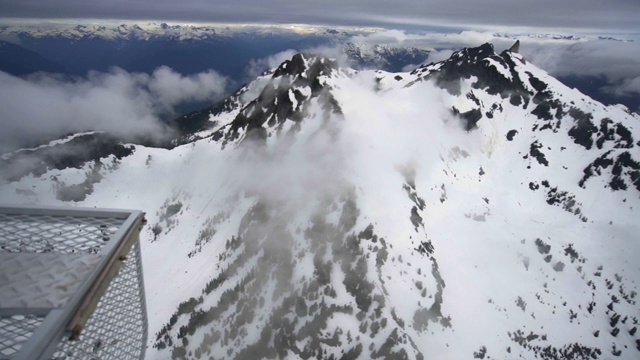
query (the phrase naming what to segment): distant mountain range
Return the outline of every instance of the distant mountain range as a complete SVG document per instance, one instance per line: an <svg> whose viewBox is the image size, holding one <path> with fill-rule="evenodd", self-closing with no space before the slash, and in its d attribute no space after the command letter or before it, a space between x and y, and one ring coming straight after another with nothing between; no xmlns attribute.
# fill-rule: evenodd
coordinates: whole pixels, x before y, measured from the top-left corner
<svg viewBox="0 0 640 360"><path fill-rule="evenodd" d="M247 68L251 61L261 59L289 49L302 49L323 46L334 46L361 32L354 31L348 32L331 29L314 29L303 31L294 29L270 28L224 28L217 31L213 27L170 25L163 23L149 25L144 28L137 25L121 25L114 27L81 25L65 28L18 27L0 26L0 37L5 45L0 70L16 75L22 75L37 71L54 72L84 76L90 70L106 71L111 67L116 66L128 71L149 73L161 66L168 66L183 74L192 74L211 69L229 77L239 85L248 80ZM358 44L347 42L343 52L353 63L354 67L373 67L391 71L400 71L404 66L421 64L428 57L429 51L424 49Z"/></svg>
<svg viewBox="0 0 640 360"><path fill-rule="evenodd" d="M327 43L331 39L322 34L309 36L290 32L275 31L271 32L252 31L217 32L212 28L159 24L144 29L137 25L121 25L116 27L94 26L78 26L71 28L26 28L0 27L0 39L12 42L22 48L10 49L16 51L4 54L15 62L23 62L24 49L31 51L52 62L63 65L65 74L84 76L90 70L106 71L111 67L116 66L128 71L150 73L159 66L166 65L183 74L191 74L213 69L240 82L250 60L263 58L285 49L313 46ZM11 68L0 68L1 70L11 73ZM330 38L339 36L331 33ZM47 71L46 67L38 70Z"/></svg>

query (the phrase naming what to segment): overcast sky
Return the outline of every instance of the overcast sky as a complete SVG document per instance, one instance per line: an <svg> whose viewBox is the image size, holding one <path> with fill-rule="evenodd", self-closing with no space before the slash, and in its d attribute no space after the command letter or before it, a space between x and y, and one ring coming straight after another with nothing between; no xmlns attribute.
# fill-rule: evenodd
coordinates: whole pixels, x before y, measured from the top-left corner
<svg viewBox="0 0 640 360"><path fill-rule="evenodd" d="M581 32L610 33L639 33L640 0L532 0L528 1L510 0L449 0L445 1L425 0L325 0L321 1L301 0L181 0L44 0L0 0L0 16L14 18L78 18L191 21L198 22L240 22L295 23L380 26L387 27L419 27L446 26L456 29L486 27L492 28L509 27L528 27L554 29Z"/></svg>

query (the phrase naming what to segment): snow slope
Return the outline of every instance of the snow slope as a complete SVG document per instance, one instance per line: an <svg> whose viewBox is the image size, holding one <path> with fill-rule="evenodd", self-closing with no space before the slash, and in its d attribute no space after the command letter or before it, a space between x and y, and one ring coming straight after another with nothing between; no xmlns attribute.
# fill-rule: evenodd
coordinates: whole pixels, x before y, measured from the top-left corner
<svg viewBox="0 0 640 360"><path fill-rule="evenodd" d="M563 85L513 52L496 53L490 44L455 52L447 61L424 65L410 73L351 70L321 56L298 54L234 94L224 106L206 110L209 122L172 150L124 144L117 156L98 151L92 160L80 159L68 168L48 161L45 169L30 161L19 179L4 180L0 188L3 201L35 204L63 202L71 190L76 205L144 209L149 224L141 236L150 325L149 358L347 358L422 359L426 358L635 359L640 355L637 294L640 280L640 226L637 215L640 193L640 117L621 106L606 107ZM44 157L47 146L30 151L33 158ZM4 156L3 167L17 166L10 156Z"/></svg>

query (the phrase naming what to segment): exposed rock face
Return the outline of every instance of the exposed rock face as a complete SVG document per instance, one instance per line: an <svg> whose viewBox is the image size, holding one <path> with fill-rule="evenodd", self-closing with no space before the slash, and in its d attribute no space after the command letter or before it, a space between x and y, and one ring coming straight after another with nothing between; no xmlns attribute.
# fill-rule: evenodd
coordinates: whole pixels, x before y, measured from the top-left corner
<svg viewBox="0 0 640 360"><path fill-rule="evenodd" d="M341 109L330 92L325 87L323 79L331 76L337 69L337 62L328 58L310 55L296 54L293 58L282 63L274 72L270 82L262 91L258 97L243 108L232 123L229 128L224 130L225 134L225 140L230 141L237 140L242 132L254 139L266 139L265 127L281 128L287 119L299 123L308 115L308 108L313 100L319 101L324 111L339 114Z"/></svg>
<svg viewBox="0 0 640 360"><path fill-rule="evenodd" d="M519 57L515 58L508 52L504 51L501 55L496 54L492 44L488 43L476 48L466 48L456 52L446 61L434 64L425 65L411 72L425 80L434 79L437 85L455 95L461 95L460 80L473 77L477 79L471 86L476 89L482 89L493 95L499 94L502 98L510 98L512 103L521 104L526 107L530 98L530 94L524 82L528 79L521 79L521 74L515 69L523 60Z"/></svg>
<svg viewBox="0 0 640 360"><path fill-rule="evenodd" d="M520 41L518 40L514 43L515 44L511 46L508 51L514 53L519 53L520 43Z"/></svg>

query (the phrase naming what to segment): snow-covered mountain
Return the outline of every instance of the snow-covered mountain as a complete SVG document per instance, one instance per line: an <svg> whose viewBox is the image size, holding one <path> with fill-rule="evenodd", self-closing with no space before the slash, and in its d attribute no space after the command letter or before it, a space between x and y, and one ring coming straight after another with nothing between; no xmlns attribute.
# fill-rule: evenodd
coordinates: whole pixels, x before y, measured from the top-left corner
<svg viewBox="0 0 640 360"><path fill-rule="evenodd" d="M152 40L161 39L178 41L203 40L222 37L236 36L240 34L251 34L251 36L267 36L279 34L322 35L340 38L350 36L354 34L364 34L374 32L377 28L355 27L342 27L332 28L320 26L304 25L294 25L210 24L173 24L150 22L146 23L124 22L126 23L105 22L101 23L68 24L62 23L36 23L0 24L0 39L11 41L23 39L63 38L75 41L91 39L114 40Z"/></svg>
<svg viewBox="0 0 640 360"><path fill-rule="evenodd" d="M621 106L605 107L573 89L569 89L517 53L517 46L497 54L491 44L456 51L450 59L403 73L342 68L329 58L301 53L254 80L220 104L182 118L182 136L166 149L121 143L102 133L77 134L40 147L2 156L3 180L0 190L3 201L144 209L149 223L141 238L150 325L149 358L202 358L469 359L473 358L580 359L639 358L640 348L638 290L640 279L640 225L637 214L640 201L640 117Z"/></svg>

